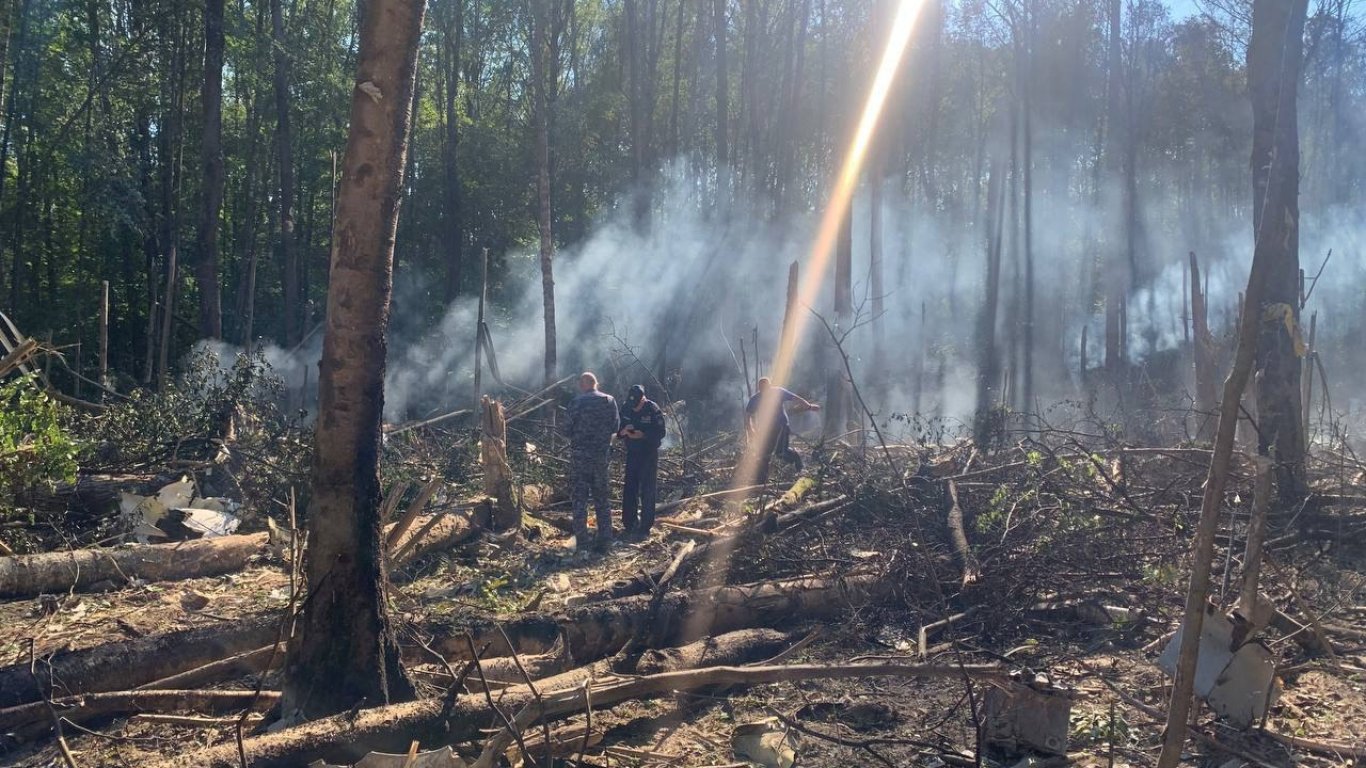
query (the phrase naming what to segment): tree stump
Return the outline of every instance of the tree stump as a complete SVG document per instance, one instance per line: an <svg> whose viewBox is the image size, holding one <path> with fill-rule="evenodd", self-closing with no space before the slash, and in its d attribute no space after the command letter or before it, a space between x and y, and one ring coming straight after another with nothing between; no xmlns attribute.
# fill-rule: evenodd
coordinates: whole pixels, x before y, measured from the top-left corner
<svg viewBox="0 0 1366 768"><path fill-rule="evenodd" d="M522 520L522 510L511 468L507 460L506 441L506 420L502 403L486 396L482 398L481 419L481 459L484 481L484 493L494 501L489 526L496 531L520 528Z"/></svg>

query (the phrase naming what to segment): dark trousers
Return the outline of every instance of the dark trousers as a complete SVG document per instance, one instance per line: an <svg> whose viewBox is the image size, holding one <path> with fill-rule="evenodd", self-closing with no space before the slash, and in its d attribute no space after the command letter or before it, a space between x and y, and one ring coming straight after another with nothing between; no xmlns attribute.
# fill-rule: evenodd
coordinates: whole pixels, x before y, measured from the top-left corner
<svg viewBox="0 0 1366 768"><path fill-rule="evenodd" d="M639 509L639 530L643 532L649 531L654 521L657 495L657 476L659 455L657 450L644 450L640 451L628 451L626 458L622 508L623 512L623 525L628 531L637 527L637 509Z"/></svg>
<svg viewBox="0 0 1366 768"><path fill-rule="evenodd" d="M772 430L772 434L769 439L769 445L765 447L760 463L758 482L767 484L771 457L776 456L793 465L797 471L802 471L803 463L801 457L790 445L791 431L789 425L781 424Z"/></svg>

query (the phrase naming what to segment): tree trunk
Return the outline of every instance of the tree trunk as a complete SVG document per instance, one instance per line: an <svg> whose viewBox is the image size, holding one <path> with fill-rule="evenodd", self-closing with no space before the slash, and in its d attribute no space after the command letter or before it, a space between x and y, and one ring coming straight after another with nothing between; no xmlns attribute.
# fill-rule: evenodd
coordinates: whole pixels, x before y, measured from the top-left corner
<svg viewBox="0 0 1366 768"><path fill-rule="evenodd" d="M851 197L841 216L835 256L834 301L835 329L841 333L847 331L852 325L852 221L853 201ZM824 410L823 432L826 439L835 439L846 432L849 419L848 383L837 349L828 354L827 367L827 392Z"/></svg>
<svg viewBox="0 0 1366 768"><path fill-rule="evenodd" d="M1297 97L1302 64L1303 33L1307 0L1258 1L1254 6L1254 29L1247 56L1249 91L1253 107L1253 135L1252 168L1255 257L1267 263L1267 282L1259 304L1249 304L1259 316L1255 393L1259 418L1259 452L1274 459L1278 495L1285 504L1299 504L1306 491L1304 463L1305 444L1300 387L1303 348L1299 333L1299 269L1298 236L1299 155Z"/></svg>
<svg viewBox="0 0 1366 768"><path fill-rule="evenodd" d="M445 70L444 116L445 130L442 155L445 208L442 212L445 223L446 243L444 300L449 305L459 294L462 287L463 245L462 190L458 166L459 118L457 103L461 78L461 54L463 38L463 14L464 0L449 0L450 16L446 19L442 33Z"/></svg>
<svg viewBox="0 0 1366 768"><path fill-rule="evenodd" d="M549 23L548 0L532 0L532 50L533 88L535 103L538 216L544 316L544 382L547 386L556 380L557 352L554 282L553 271L554 252L550 181L549 117L549 100L547 92L552 86L547 80L547 27Z"/></svg>
<svg viewBox="0 0 1366 768"><path fill-rule="evenodd" d="M17 556L0 558L0 598L31 597L42 593L56 594L76 590L86 590L104 581L120 586L132 578L151 582L210 576L241 570L267 543L268 534L262 533L113 549L101 548Z"/></svg>
<svg viewBox="0 0 1366 768"><path fill-rule="evenodd" d="M224 51L224 0L206 0L204 12L204 71L201 95L203 116L202 156L204 179L197 260L197 278L199 293L199 323L201 336L217 339L222 337L222 314L218 267L218 244L219 216L224 194L224 164L221 144L222 130L222 78Z"/></svg>
<svg viewBox="0 0 1366 768"><path fill-rule="evenodd" d="M285 678L283 712L311 717L340 711L363 702L374 705L410 697L413 690L401 667L386 600L386 574L379 508L380 486L378 472L387 333L392 287L393 254L410 124L418 46L425 5L421 0L371 0L361 28L359 57L351 105L351 126L343 161L343 180L338 196L337 237L333 247L323 357L320 365L318 422L309 516L309 545L305 569L310 592L299 620L299 635L291 645Z"/></svg>
<svg viewBox="0 0 1366 768"><path fill-rule="evenodd" d="M1233 448L1241 396L1248 382L1268 325L1283 333L1284 324L1279 316L1268 321L1263 311L1248 311L1252 307L1264 308L1274 281L1283 279L1286 243L1282 238L1295 236L1298 159L1297 142L1283 143L1286 123L1277 123L1278 112L1294 111L1307 0L1255 0L1253 37L1248 50L1249 89L1254 103L1253 179L1256 210L1265 202L1267 209L1259 214L1268 229L1256 229L1255 249L1240 319L1235 359L1223 390L1218 427L1194 543L1190 578L1182 624L1183 636L1169 703L1163 746L1157 768L1174 768L1180 761L1188 730L1201 633L1208 602L1211 560ZM1280 114L1280 119L1288 122L1293 136L1294 116ZM1291 280L1292 291L1297 288L1297 280Z"/></svg>
<svg viewBox="0 0 1366 768"><path fill-rule="evenodd" d="M1196 413L1197 424L1196 437L1201 443L1213 440L1216 423L1217 395L1215 377L1215 343L1208 325L1207 299L1202 289L1200 268L1196 254L1193 250L1189 255L1190 263L1190 298L1193 336L1194 371L1196 386Z"/></svg>
<svg viewBox="0 0 1366 768"><path fill-rule="evenodd" d="M274 92L277 117L276 147L279 178L279 207L280 251L282 259L283 287L284 341L291 348L299 343L301 334L300 326L297 252L294 241L294 222L293 205L295 186L292 152L293 142L290 113L290 54L284 26L282 0L270 0L274 59Z"/></svg>
<svg viewBox="0 0 1366 768"><path fill-rule="evenodd" d="M727 58L727 0L713 0L713 36L715 49L716 71L716 119L714 128L715 144L715 160L718 188L718 198L724 200L728 198L730 185L730 159L728 139L728 127L729 111L728 100L729 92Z"/></svg>
<svg viewBox="0 0 1366 768"><path fill-rule="evenodd" d="M1109 9L1107 94L1108 108L1105 123L1107 128L1104 148L1106 165L1112 177L1118 174L1121 164L1120 128L1124 122L1122 117L1123 103L1121 84L1122 60L1122 0L1109 0ZM1123 251L1111 241L1105 262L1105 368L1113 376L1124 364L1121 314L1121 305L1128 288L1127 260Z"/></svg>
<svg viewBox="0 0 1366 768"><path fill-rule="evenodd" d="M979 315L976 336L976 345L979 358L974 436L979 447L986 448L993 438L1000 372L999 352L996 341L996 328L1000 286L1001 246L1001 230L1004 217L1002 207L1003 188L1001 162L993 160L989 172L987 197L986 278L985 298Z"/></svg>
<svg viewBox="0 0 1366 768"><path fill-rule="evenodd" d="M495 501L490 521L492 530L507 530L520 528L522 522L520 501L517 496L512 470L507 460L506 441L506 422L502 403L485 396L482 401L481 435L480 439L481 459L485 495Z"/></svg>

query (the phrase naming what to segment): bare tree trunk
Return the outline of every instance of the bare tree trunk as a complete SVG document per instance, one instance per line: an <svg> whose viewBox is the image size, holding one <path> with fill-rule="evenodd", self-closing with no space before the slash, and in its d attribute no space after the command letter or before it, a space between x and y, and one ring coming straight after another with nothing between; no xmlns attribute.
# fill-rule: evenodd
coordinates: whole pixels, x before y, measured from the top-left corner
<svg viewBox="0 0 1366 768"><path fill-rule="evenodd" d="M976 411L974 433L978 445L984 448L990 443L994 433L993 424L997 403L996 394L1000 379L1000 364L996 338L996 328L1000 287L1001 255L1001 232L1003 220L1003 190L1001 162L993 159L989 172L987 197L986 278L986 295L979 315L976 336L977 352L979 356Z"/></svg>
<svg viewBox="0 0 1366 768"><path fill-rule="evenodd" d="M456 107L461 79L461 56L463 37L463 14L464 0L448 0L450 7L450 17L446 19L442 32L445 69L444 115L445 131L442 150L445 209L442 213L446 224L446 274L444 298L447 305L459 295L462 285L463 248L462 190L458 165L459 117Z"/></svg>
<svg viewBox="0 0 1366 768"><path fill-rule="evenodd" d="M1248 51L1249 89L1254 107L1253 179L1255 199L1260 210L1255 235L1254 257L1240 320L1234 364L1224 387L1217 432L1193 549L1192 569L1182 625L1183 636L1169 704L1163 748L1156 768L1174 768L1179 762L1188 731L1201 633L1207 605L1215 535L1233 449L1240 401L1264 338L1269 333L1285 333L1283 319L1250 308L1265 308L1272 291L1284 293L1285 287L1272 285L1284 278L1287 243L1293 243L1297 221L1298 155L1294 117L1307 0L1254 0L1253 34ZM1292 293L1298 286L1293 276L1289 282ZM1297 382L1293 389L1298 400Z"/></svg>
<svg viewBox="0 0 1366 768"><path fill-rule="evenodd" d="M206 0L204 12L205 47L202 95L203 122L202 156L204 179L197 260L197 278L199 293L199 325L202 336L218 339L222 337L222 318L221 295L218 273L218 243L219 215L224 195L224 164L221 144L222 130L222 79L224 48L224 0Z"/></svg>
<svg viewBox="0 0 1366 768"><path fill-rule="evenodd" d="M1034 407L1034 320L1035 316L1034 299L1033 206L1033 160L1032 95L1033 69L1031 65L1034 41L1034 22L1031 0L1026 0L1024 7L1024 43L1021 47L1019 67L1022 96L1022 109L1023 223L1024 288L1022 342L1023 349L1022 396L1023 411L1028 412Z"/></svg>
<svg viewBox="0 0 1366 768"><path fill-rule="evenodd" d="M1285 504L1299 503L1306 491L1304 468L1305 441L1300 390L1303 346L1299 333L1299 269L1298 236L1299 155L1297 98L1302 62L1302 36L1308 0L1259 1L1254 6L1254 30L1247 57L1249 88L1254 114L1252 161L1254 231L1256 238L1256 256L1267 260L1268 277L1260 303L1246 304L1262 320L1258 342L1255 393L1259 418L1259 452L1274 457L1278 496ZM1274 317L1282 322L1264 322Z"/></svg>
<svg viewBox="0 0 1366 768"><path fill-rule="evenodd" d="M549 15L545 0L532 0L532 50L533 88L535 103L538 212L544 317L544 382L547 386L556 380L557 362L555 303L553 268L554 252L550 181L549 121L549 102L547 91L552 86L546 81L547 35Z"/></svg>
<svg viewBox="0 0 1366 768"><path fill-rule="evenodd" d="M1193 250L1189 255L1190 263L1190 297L1192 324L1194 334L1193 351L1196 386L1197 438L1200 442L1208 442L1213 439L1216 422L1214 414L1216 408L1215 361L1214 339L1209 329L1206 297L1202 289L1200 269L1196 254Z"/></svg>
<svg viewBox="0 0 1366 768"><path fill-rule="evenodd" d="M344 157L327 305L326 333L319 382L320 413L312 480L306 572L310 592L299 620L299 637L290 643L282 712L310 717L338 712L363 702L373 705L411 697L413 690L400 665L398 646L388 616L378 468L394 246L410 125L417 55L425 3L420 0L370 0L360 31L360 48L350 113L351 126Z"/></svg>
<svg viewBox="0 0 1366 768"><path fill-rule="evenodd" d="M718 198L723 200L728 197L730 184L728 132L729 109L728 102L729 90L727 60L727 0L713 0L713 34L716 62L716 120L714 129L716 168L718 183Z"/></svg>
<svg viewBox="0 0 1366 768"><path fill-rule="evenodd" d="M1108 110L1105 122L1107 126L1104 149L1107 166L1112 175L1120 170L1120 134L1118 127L1123 125L1123 101L1121 85L1122 57L1122 0L1109 0L1109 23L1107 93ZM1127 262L1122 251L1111 242L1105 261L1105 367L1113 376L1123 364L1121 316L1121 305L1128 288Z"/></svg>
<svg viewBox="0 0 1366 768"><path fill-rule="evenodd" d="M284 26L282 0L271 0L272 38L274 57L274 92L277 115L276 147L278 156L280 249L283 267L283 303L285 344L292 347L300 341L298 272L297 255L294 240L293 200L295 195L289 91L290 71L290 55Z"/></svg>
<svg viewBox="0 0 1366 768"><path fill-rule="evenodd" d="M835 266L834 301L835 326L841 333L851 326L852 312L852 217L853 203L852 198L841 215L840 228L836 245ZM824 436L828 439L836 438L846 431L849 418L849 401L846 376L839 354L831 355L827 372L827 392L824 410Z"/></svg>

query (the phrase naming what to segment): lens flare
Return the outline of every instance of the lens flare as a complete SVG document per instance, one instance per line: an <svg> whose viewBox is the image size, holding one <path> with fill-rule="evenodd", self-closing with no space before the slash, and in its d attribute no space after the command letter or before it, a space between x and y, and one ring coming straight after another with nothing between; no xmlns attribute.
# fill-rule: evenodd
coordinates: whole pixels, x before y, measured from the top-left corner
<svg viewBox="0 0 1366 768"><path fill-rule="evenodd" d="M801 310L813 305L823 283L837 240L843 215L850 205L870 145L916 24L927 0L900 0L885 49L826 207L799 284L793 316L784 329L768 376L775 385L781 386L790 374L800 340L810 314ZM751 435L744 455L738 465L732 485L733 490L754 485L762 462L771 448L778 407L782 407L780 399L773 396L761 402L754 420L760 432ZM729 547L714 548L706 566L709 570L729 560Z"/></svg>
<svg viewBox="0 0 1366 768"><path fill-rule="evenodd" d="M870 145L916 24L927 0L900 0L883 55L824 213L807 261L802 270L791 322L786 324L770 369L770 380L780 387L789 377L803 331L810 318L802 309L813 306L825 277L839 234L842 217L850 205ZM763 454L758 448L768 446L768 439L752 439L736 472L734 487L753 485ZM755 422L760 425L771 425L781 404L776 397L762 403Z"/></svg>

